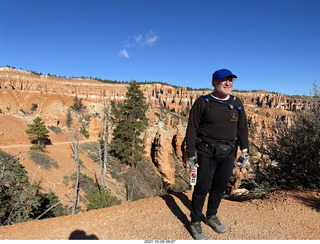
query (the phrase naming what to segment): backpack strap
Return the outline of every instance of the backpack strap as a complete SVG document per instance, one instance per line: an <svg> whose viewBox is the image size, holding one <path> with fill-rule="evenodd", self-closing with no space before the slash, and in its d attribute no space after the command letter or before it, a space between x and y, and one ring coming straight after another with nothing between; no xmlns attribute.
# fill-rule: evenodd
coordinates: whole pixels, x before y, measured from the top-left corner
<svg viewBox="0 0 320 244"><path fill-rule="evenodd" d="M229 106L230 109L236 108L236 110L237 108L240 113L242 109L243 108L234 105L232 104L226 103L222 101L216 99L210 96L206 95L200 97L206 98L205 99L208 103L208 99L216 102L222 104ZM234 97L234 102L236 99L236 97Z"/></svg>
<svg viewBox="0 0 320 244"><path fill-rule="evenodd" d="M232 109L236 108L239 112L239 114L241 114L242 108L238 106L235 106L235 105L223 102L212 97L207 95L202 95L201 97L205 99L206 103L204 111L203 111L201 116L200 123L199 131L196 133L201 136L203 135L203 134L201 130L201 124L206 115L209 110L209 100L222 104L226 105L231 109ZM236 97L231 95L233 98L234 102L236 101Z"/></svg>

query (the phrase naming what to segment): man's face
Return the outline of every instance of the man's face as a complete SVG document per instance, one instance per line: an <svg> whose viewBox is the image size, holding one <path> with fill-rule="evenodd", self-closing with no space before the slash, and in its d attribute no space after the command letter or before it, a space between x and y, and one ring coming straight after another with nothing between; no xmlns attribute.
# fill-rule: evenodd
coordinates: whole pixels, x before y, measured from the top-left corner
<svg viewBox="0 0 320 244"><path fill-rule="evenodd" d="M222 98L224 98L228 96L232 91L233 87L233 78L225 77L227 78L213 80L212 83L215 89L216 95Z"/></svg>

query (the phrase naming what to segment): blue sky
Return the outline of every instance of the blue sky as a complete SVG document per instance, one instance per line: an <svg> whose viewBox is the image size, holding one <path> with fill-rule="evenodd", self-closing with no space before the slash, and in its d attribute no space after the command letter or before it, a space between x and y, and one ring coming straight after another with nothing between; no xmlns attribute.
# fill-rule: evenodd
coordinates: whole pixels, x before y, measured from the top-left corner
<svg viewBox="0 0 320 244"><path fill-rule="evenodd" d="M223 68L229 69L238 76L233 89L248 90L265 90L288 94L309 95L312 88L312 83L320 81L320 17L320 1L316 0L162 0L107 0L103 1L93 0L11 0L1 2L0 17L0 66L10 65L22 70L32 70L46 74L55 74L59 76L82 76L113 80L160 81L179 86L198 88L211 88L211 75L215 70Z"/></svg>

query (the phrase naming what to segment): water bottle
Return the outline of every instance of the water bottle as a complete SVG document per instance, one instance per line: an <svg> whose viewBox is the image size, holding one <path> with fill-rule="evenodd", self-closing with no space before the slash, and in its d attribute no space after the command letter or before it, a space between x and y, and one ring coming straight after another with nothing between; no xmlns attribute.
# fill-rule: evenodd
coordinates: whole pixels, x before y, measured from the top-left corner
<svg viewBox="0 0 320 244"><path fill-rule="evenodd" d="M197 176L197 167L195 167L191 170L190 185L194 186L195 184L196 186Z"/></svg>
<svg viewBox="0 0 320 244"><path fill-rule="evenodd" d="M242 154L238 159L238 163L239 161L241 163L241 167L244 168L248 165L249 161L248 159L248 155L246 155Z"/></svg>

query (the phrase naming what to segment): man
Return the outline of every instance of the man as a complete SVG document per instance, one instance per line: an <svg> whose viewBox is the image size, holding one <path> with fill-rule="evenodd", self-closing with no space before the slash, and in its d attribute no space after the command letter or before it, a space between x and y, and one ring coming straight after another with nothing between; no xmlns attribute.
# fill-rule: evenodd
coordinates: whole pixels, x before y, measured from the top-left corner
<svg viewBox="0 0 320 244"><path fill-rule="evenodd" d="M248 147L248 129L246 116L243 105L240 99L231 95L233 87L234 79L238 77L226 69L221 69L214 72L212 76L212 84L215 90L206 96L202 96L197 99L191 109L186 134L186 141L188 161L191 168L197 167L197 180L192 197L192 204L190 229L192 234L195 239L207 239L201 228L202 211L207 193L209 192L209 197L205 222L219 234L225 233L227 231L224 225L220 223L219 219L216 215L225 190L229 181L234 165L234 160L239 144L243 155L240 156L247 159Z"/></svg>

